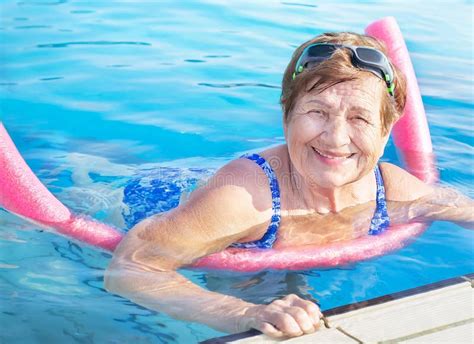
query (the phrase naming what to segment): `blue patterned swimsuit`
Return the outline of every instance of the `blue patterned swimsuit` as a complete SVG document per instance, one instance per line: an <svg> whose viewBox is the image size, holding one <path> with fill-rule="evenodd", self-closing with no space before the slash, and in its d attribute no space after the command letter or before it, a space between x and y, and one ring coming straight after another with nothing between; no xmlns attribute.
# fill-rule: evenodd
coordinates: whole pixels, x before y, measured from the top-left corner
<svg viewBox="0 0 474 344"><path fill-rule="evenodd" d="M235 243L231 245L232 247L243 248L271 248L276 240L277 232L281 219L280 192L279 185L274 171L264 158L257 154L247 154L242 156L242 158L246 158L256 163L262 168L268 179L272 196L272 213L271 222L265 234L261 239L254 241L242 243ZM378 164L374 170L377 188L376 193L376 208L370 226L368 233L371 235L376 235L385 231L390 226L390 221L387 210L385 195L385 191L382 177Z"/></svg>

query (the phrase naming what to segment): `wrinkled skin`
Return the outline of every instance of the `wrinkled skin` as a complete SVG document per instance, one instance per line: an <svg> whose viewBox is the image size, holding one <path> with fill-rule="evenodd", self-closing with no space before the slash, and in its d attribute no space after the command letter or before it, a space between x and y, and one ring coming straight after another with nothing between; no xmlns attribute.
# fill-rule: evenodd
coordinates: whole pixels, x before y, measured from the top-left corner
<svg viewBox="0 0 474 344"><path fill-rule="evenodd" d="M290 159L297 172L308 182L321 188L334 189L362 179L372 170L383 153L389 135L382 136L382 128L380 114L381 102L379 81L374 76L362 80L340 83L318 94L313 91L302 96L297 102L289 117L289 122L286 126L286 137Z"/></svg>

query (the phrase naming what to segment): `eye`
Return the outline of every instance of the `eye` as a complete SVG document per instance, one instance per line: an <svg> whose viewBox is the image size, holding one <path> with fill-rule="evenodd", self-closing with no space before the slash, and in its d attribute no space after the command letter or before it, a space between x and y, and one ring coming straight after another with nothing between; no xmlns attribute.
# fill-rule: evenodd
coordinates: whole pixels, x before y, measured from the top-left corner
<svg viewBox="0 0 474 344"><path fill-rule="evenodd" d="M325 114L326 113L322 110L318 109L313 109L307 112L310 114L311 114L319 116L324 116Z"/></svg>
<svg viewBox="0 0 474 344"><path fill-rule="evenodd" d="M363 116L357 115L353 117L353 121L354 120L359 123L370 124L369 120Z"/></svg>

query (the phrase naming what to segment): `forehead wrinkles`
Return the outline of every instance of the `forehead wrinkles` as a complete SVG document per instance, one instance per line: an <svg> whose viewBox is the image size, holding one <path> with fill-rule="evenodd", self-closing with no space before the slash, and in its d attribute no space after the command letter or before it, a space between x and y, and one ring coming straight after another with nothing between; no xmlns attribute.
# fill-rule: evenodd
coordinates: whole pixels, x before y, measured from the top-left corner
<svg viewBox="0 0 474 344"><path fill-rule="evenodd" d="M380 92L377 80L366 79L363 81L353 81L337 84L327 89L320 93L313 91L304 95L302 99L303 104L311 105L315 100L327 104L330 108L341 109L355 107L360 107L379 112L378 109L373 109L380 106Z"/></svg>

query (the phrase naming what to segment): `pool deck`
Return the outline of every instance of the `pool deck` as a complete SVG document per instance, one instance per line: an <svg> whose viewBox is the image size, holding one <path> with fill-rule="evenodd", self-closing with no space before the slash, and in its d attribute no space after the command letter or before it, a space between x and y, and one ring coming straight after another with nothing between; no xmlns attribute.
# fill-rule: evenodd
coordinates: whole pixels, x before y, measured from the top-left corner
<svg viewBox="0 0 474 344"><path fill-rule="evenodd" d="M202 344L234 343L239 344L262 343L411 343L474 343L474 273L423 286L361 302L327 310L323 312L329 322L330 328L323 327L318 332L295 338L284 340L275 340L261 334L257 331L252 331L206 340Z"/></svg>

